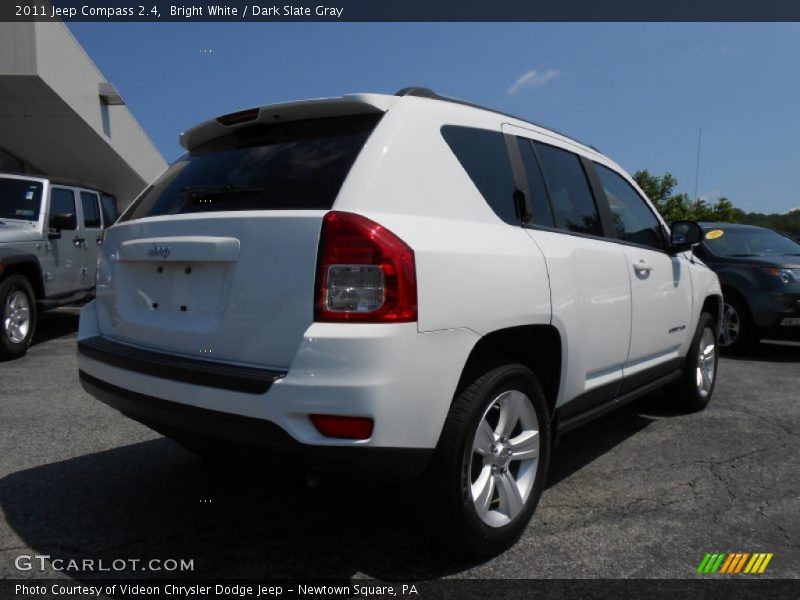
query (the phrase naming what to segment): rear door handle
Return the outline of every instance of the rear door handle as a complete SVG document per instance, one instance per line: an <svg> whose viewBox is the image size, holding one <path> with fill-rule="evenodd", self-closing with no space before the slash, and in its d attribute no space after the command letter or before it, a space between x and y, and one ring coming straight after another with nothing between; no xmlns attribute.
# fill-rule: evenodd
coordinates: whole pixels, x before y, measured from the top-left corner
<svg viewBox="0 0 800 600"><path fill-rule="evenodd" d="M646 261L642 259L637 262L633 265L634 270L637 274L648 275L654 268Z"/></svg>
<svg viewBox="0 0 800 600"><path fill-rule="evenodd" d="M77 237L74 237L73 242L74 246L79 247L83 245L85 241L85 238L79 237L75 236Z"/></svg>

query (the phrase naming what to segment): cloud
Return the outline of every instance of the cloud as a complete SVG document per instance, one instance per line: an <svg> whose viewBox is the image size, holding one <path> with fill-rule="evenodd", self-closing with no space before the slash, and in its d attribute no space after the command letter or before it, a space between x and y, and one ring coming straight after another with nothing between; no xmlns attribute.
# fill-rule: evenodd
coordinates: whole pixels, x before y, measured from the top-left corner
<svg viewBox="0 0 800 600"><path fill-rule="evenodd" d="M507 92L510 96L518 94L520 90L526 87L542 87L552 80L561 76L559 69L549 69L544 71L528 70L515 80L515 82L508 88Z"/></svg>

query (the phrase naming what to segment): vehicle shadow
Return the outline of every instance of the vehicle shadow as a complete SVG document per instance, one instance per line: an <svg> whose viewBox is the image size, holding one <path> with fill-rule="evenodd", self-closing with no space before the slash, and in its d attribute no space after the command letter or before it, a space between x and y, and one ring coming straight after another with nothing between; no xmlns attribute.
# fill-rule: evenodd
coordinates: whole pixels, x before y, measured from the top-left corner
<svg viewBox="0 0 800 600"><path fill-rule="evenodd" d="M8 523L25 544L37 552L61 559L102 559L107 565L116 559L193 559L194 571L166 574L130 568L108 573L66 573L75 579L187 577L208 578L317 578L343 582L362 575L387 580L422 580L448 576L484 562L464 557L443 546L431 533L436 530L435 511L431 509L430 490L419 481L396 485L331 481L313 484L294 474L265 464L212 465L194 456L169 439L160 438L19 471L0 479L0 506ZM637 402L574 433L565 435L553 455L548 486L553 486L653 422L640 414Z"/></svg>
<svg viewBox="0 0 800 600"><path fill-rule="evenodd" d="M552 454L547 487L554 486L591 462L650 425L655 420L646 416L654 403L660 402L661 392L656 392L640 399L562 436Z"/></svg>
<svg viewBox="0 0 800 600"><path fill-rule="evenodd" d="M796 342L763 341L746 352L739 354L727 354L723 353L722 357L738 361L776 362L785 363L800 363L800 343Z"/></svg>
<svg viewBox="0 0 800 600"><path fill-rule="evenodd" d="M78 310L71 308L41 312L38 316L38 320L31 346L33 346L44 343L57 338L76 333L78 329L79 318L79 314Z"/></svg>
<svg viewBox="0 0 800 600"><path fill-rule="evenodd" d="M164 574L129 568L114 573L67 573L75 579L86 580L109 577L154 579L167 576L197 578L316 578L345 582L360 573L383 579L427 579L461 571L478 563L455 556L433 544L430 511L425 509L426 490L415 485L362 484L332 481L311 485L302 478L266 464L216 465L206 463L167 438L159 438L17 472L0 479L0 506L8 523L25 544L39 553L65 559L101 559L107 564L122 558L193 560L194 572Z"/></svg>

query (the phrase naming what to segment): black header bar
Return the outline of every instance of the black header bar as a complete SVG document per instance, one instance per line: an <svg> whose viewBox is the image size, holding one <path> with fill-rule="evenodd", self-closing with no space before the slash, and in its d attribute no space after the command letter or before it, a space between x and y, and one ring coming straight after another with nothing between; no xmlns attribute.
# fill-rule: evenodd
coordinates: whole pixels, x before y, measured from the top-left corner
<svg viewBox="0 0 800 600"><path fill-rule="evenodd" d="M3 0L0 4L0 21L47 21L52 20L102 22L214 22L312 22L590 22L683 22L800 21L800 3L795 0L445 0L289 0L273 4L263 0L235 0L203 2L196 0L85 0Z"/></svg>

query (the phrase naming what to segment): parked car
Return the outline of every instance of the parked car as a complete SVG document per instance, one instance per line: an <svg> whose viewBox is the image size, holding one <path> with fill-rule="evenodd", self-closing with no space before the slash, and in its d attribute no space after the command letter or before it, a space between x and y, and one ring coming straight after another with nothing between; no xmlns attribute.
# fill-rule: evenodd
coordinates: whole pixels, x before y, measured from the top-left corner
<svg viewBox="0 0 800 600"><path fill-rule="evenodd" d="M724 295L724 308L718 343L720 347L732 351L746 350L764 337L800 339L800 244L788 237L773 230L754 226L726 223L702 223L704 241L694 249L695 254L719 275Z"/></svg>
<svg viewBox="0 0 800 600"><path fill-rule="evenodd" d="M93 297L97 256L104 229L116 219L116 201L112 196L94 187L50 178L0 173L0 305L2 309L0 333L0 359L19 357L25 353L33 338L39 311L84 301Z"/></svg>
<svg viewBox="0 0 800 600"><path fill-rule="evenodd" d="M593 148L540 126L416 87L391 96L366 94L279 104L238 112L202 123L181 136L187 152L142 194L107 233L99 263L97 297L81 311L78 361L83 387L96 398L203 454L241 446L251 454L320 469L331 467L404 479L426 472L445 524L460 548L485 555L504 548L521 536L543 490L554 437L669 383L675 404L699 411L711 400L717 375L716 332L723 299L716 274L691 258L690 248L703 235L697 223L676 223L671 234L641 190L619 166Z"/></svg>

